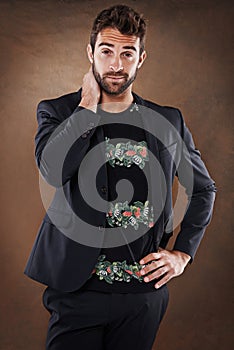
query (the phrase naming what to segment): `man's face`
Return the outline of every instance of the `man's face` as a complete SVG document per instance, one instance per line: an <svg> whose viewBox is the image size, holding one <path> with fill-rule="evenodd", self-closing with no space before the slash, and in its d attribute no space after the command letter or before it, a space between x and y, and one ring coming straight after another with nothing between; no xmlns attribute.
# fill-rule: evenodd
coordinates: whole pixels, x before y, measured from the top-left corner
<svg viewBox="0 0 234 350"><path fill-rule="evenodd" d="M140 57L139 53L140 49L140 39L135 36L122 35L117 29L107 28L100 32L97 36L93 57L93 72L96 80L102 89L109 95L119 95L125 91L133 82L136 78L137 72L144 60L144 52Z"/></svg>

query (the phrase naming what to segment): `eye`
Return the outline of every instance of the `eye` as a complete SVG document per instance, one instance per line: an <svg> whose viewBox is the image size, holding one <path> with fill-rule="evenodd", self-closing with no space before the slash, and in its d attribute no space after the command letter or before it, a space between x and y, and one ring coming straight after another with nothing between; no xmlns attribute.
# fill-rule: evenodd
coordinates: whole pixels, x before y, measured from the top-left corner
<svg viewBox="0 0 234 350"><path fill-rule="evenodd" d="M108 49L104 49L103 51L102 49L102 53L105 55L110 54L112 52Z"/></svg>
<svg viewBox="0 0 234 350"><path fill-rule="evenodd" d="M134 55L130 52L125 52L124 54L123 52L123 56L124 56L128 58L132 58L133 56Z"/></svg>

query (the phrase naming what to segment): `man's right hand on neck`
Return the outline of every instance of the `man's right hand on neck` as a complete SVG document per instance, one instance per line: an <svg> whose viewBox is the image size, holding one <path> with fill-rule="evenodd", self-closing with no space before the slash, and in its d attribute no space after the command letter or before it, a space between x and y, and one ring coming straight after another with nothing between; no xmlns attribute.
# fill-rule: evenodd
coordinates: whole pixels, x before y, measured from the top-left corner
<svg viewBox="0 0 234 350"><path fill-rule="evenodd" d="M92 66L91 66L88 72L84 75L82 87L82 98L80 104L78 105L88 109L89 109L96 113L97 107L98 104L100 100L101 92L100 88L93 74L92 70Z"/></svg>

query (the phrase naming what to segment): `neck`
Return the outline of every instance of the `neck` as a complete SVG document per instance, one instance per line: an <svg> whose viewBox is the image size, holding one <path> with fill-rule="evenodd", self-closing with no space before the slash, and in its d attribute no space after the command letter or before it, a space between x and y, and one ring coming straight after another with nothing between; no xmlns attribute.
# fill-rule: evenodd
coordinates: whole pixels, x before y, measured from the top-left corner
<svg viewBox="0 0 234 350"><path fill-rule="evenodd" d="M132 92L130 87L120 95L112 95L108 94L103 91L102 90L101 101L101 106L102 110L107 111L105 112L119 113L125 110L131 105L133 101L133 97Z"/></svg>

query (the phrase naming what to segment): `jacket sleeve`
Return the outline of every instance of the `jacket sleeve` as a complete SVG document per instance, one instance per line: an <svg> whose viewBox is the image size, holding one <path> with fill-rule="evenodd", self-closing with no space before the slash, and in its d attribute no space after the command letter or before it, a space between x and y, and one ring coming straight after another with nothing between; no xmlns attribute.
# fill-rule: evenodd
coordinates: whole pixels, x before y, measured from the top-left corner
<svg viewBox="0 0 234 350"><path fill-rule="evenodd" d="M181 185L185 188L188 199L187 209L180 226L180 230L177 236L173 249L184 252L191 256L190 264L193 260L205 232L207 226L211 220L215 198L215 193L217 190L214 180L211 178L205 165L201 158L201 154L196 148L191 134L188 128L185 124L183 117L179 109L176 109L179 115L181 122L181 134L183 142L181 157L176 174ZM191 180L192 182L192 188L191 185Z"/></svg>
<svg viewBox="0 0 234 350"><path fill-rule="evenodd" d="M58 113L48 99L39 103L37 107L37 113L38 129L35 138L35 152L36 162L41 174L48 183L55 187L61 187L70 179L78 168L90 144L90 140L95 131L100 119L100 116L92 111L79 106L78 105L71 115L67 118Z"/></svg>

